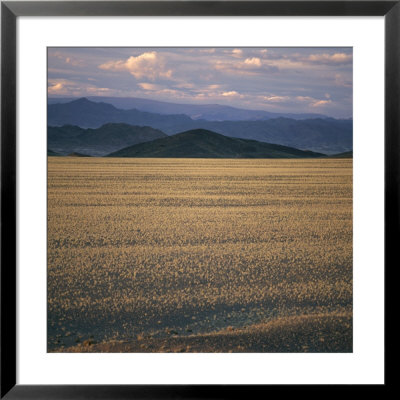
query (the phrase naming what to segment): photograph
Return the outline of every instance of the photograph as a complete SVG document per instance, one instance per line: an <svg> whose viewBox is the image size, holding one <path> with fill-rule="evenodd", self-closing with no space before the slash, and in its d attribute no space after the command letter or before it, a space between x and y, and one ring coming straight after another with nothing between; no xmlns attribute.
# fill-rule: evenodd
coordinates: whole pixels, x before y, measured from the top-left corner
<svg viewBox="0 0 400 400"><path fill-rule="evenodd" d="M353 47L47 47L47 104L47 353L353 353Z"/></svg>

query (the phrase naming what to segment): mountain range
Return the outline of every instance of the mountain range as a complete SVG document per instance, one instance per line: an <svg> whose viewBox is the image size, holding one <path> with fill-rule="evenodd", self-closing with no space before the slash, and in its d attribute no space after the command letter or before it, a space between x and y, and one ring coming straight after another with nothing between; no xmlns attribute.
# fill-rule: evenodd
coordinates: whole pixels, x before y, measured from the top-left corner
<svg viewBox="0 0 400 400"><path fill-rule="evenodd" d="M137 126L147 126L169 135L195 129L203 129L211 131L227 136L271 143L329 154L333 154L352 150L352 135L353 129L352 120L341 120L330 118L318 118L298 120L280 117L266 120L226 121L210 121L191 118L184 114L171 114L167 115L140 111L136 109L122 110L110 104L90 101L86 97L66 103L48 104L48 126L76 125L82 128L98 128L108 123L122 123ZM58 149L50 147L55 151Z"/></svg>
<svg viewBox="0 0 400 400"><path fill-rule="evenodd" d="M353 151L349 151L347 152L340 153L338 154L330 155L329 158L353 158Z"/></svg>
<svg viewBox="0 0 400 400"><path fill-rule="evenodd" d="M255 120L264 120L281 117L295 119L328 118L322 114L304 113L276 113L263 110L251 110L216 104L183 104L166 102L148 99L128 97L112 97L90 96L86 98L93 102L110 104L119 109L126 110L135 109L142 111L159 114L184 114L195 120L200 119L211 121L223 121L228 120L232 121ZM66 103L77 100L79 98L72 98L54 97L48 99L48 104L53 104Z"/></svg>
<svg viewBox="0 0 400 400"><path fill-rule="evenodd" d="M48 126L48 147L51 151L61 155L66 155L72 153L78 153L95 156L102 156L130 145L167 137L166 134L154 128L146 127L133 126L121 123L108 123L96 129L85 129L78 126L66 125L59 127Z"/></svg>
<svg viewBox="0 0 400 400"><path fill-rule="evenodd" d="M229 137L210 131L202 129L197 129L184 132L149 142L133 145L112 153L107 156L112 157L145 157L178 158L311 158L322 157L325 155L308 151L303 151L289 147L243 139Z"/></svg>

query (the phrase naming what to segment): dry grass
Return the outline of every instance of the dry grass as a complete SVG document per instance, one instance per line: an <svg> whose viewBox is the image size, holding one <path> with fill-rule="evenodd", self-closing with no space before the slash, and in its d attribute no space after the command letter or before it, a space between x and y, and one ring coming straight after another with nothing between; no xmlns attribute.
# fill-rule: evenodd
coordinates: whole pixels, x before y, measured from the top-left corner
<svg viewBox="0 0 400 400"><path fill-rule="evenodd" d="M235 330L247 326L299 315L333 315L352 312L352 159L292 160L222 160L59 158L51 157L48 169L48 350L61 350L74 345L78 336L83 343L92 336L97 343L114 340L141 341L213 333L231 327Z"/></svg>

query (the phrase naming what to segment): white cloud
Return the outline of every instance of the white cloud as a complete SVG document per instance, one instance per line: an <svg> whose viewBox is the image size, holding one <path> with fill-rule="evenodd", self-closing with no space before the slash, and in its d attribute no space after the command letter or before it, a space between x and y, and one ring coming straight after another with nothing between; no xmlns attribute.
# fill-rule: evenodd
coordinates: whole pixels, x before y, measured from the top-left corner
<svg viewBox="0 0 400 400"><path fill-rule="evenodd" d="M268 102L282 102L286 101L290 99L288 96L282 96L272 95L270 96L262 96L262 99Z"/></svg>
<svg viewBox="0 0 400 400"><path fill-rule="evenodd" d="M267 72L277 72L278 68L271 65L266 64L262 62L260 58L256 57L247 58L243 61L237 60L220 60L216 61L214 66L216 70L222 71L227 74L236 75L253 76L265 74Z"/></svg>
<svg viewBox="0 0 400 400"><path fill-rule="evenodd" d="M229 92L224 92L223 91L222 96L227 97L238 97L241 95L236 91L227 91Z"/></svg>
<svg viewBox="0 0 400 400"><path fill-rule="evenodd" d="M146 78L153 80L160 78L172 78L172 70L167 68L166 67L165 59L153 50L152 52L146 52L138 56L132 56L125 60L111 61L100 65L99 68L104 70L119 71L127 71L137 79Z"/></svg>
<svg viewBox="0 0 400 400"><path fill-rule="evenodd" d="M314 107L320 107L332 104L332 102L330 99L324 100L316 99L312 97L306 96L297 96L296 99L297 100L301 102L307 102L309 106Z"/></svg>
<svg viewBox="0 0 400 400"><path fill-rule="evenodd" d="M312 107L318 107L325 106L332 103L332 101L330 100L318 100L311 104Z"/></svg>
<svg viewBox="0 0 400 400"><path fill-rule="evenodd" d="M232 55L236 57L241 57L243 55L243 51L240 49L233 49L232 51Z"/></svg>
<svg viewBox="0 0 400 400"><path fill-rule="evenodd" d="M80 85L79 85L73 81L65 79L52 79L48 81L48 94L51 95L71 95L74 91L75 93L80 90Z"/></svg>
<svg viewBox="0 0 400 400"><path fill-rule="evenodd" d="M58 83L56 83L48 87L48 93L51 94L57 94L63 91L64 87L64 85L60 82Z"/></svg>
<svg viewBox="0 0 400 400"><path fill-rule="evenodd" d="M96 95L101 95L101 93L105 93L106 94L112 92L112 89L107 88L95 87L87 87L86 90L90 93L92 93Z"/></svg>
<svg viewBox="0 0 400 400"><path fill-rule="evenodd" d="M261 67L262 64L260 59L256 57L252 57L254 58L247 58L244 62L245 66L256 67Z"/></svg>

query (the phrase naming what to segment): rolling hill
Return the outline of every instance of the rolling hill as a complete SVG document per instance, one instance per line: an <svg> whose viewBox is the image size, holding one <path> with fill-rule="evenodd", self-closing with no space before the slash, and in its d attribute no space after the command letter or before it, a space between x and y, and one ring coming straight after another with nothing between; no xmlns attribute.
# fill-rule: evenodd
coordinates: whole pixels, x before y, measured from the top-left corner
<svg viewBox="0 0 400 400"><path fill-rule="evenodd" d="M347 152L340 153L338 154L334 154L328 157L331 158L353 158L353 151L349 151Z"/></svg>
<svg viewBox="0 0 400 400"><path fill-rule="evenodd" d="M265 121L240 121L208 122L203 128L228 136L240 138L246 138L271 143L329 154L344 152L352 149L352 138L353 126L351 120L322 119L316 119L296 120L285 118L278 118Z"/></svg>
<svg viewBox="0 0 400 400"><path fill-rule="evenodd" d="M67 154L66 157L91 157L90 155L74 152L73 153Z"/></svg>
<svg viewBox="0 0 400 400"><path fill-rule="evenodd" d="M48 146L54 152L64 155L72 153L79 153L94 156L101 156L125 147L144 142L149 141L168 136L155 128L135 126L119 123L108 123L97 129L84 129L77 126L65 125L61 127L48 127Z"/></svg>
<svg viewBox="0 0 400 400"><path fill-rule="evenodd" d="M151 158L149 157L162 158L310 158L323 157L324 154L307 151L302 151L294 148L249 140L228 137L214 132L202 129L197 129L184 132L150 142L133 145L112 153L107 157L132 157Z"/></svg>

